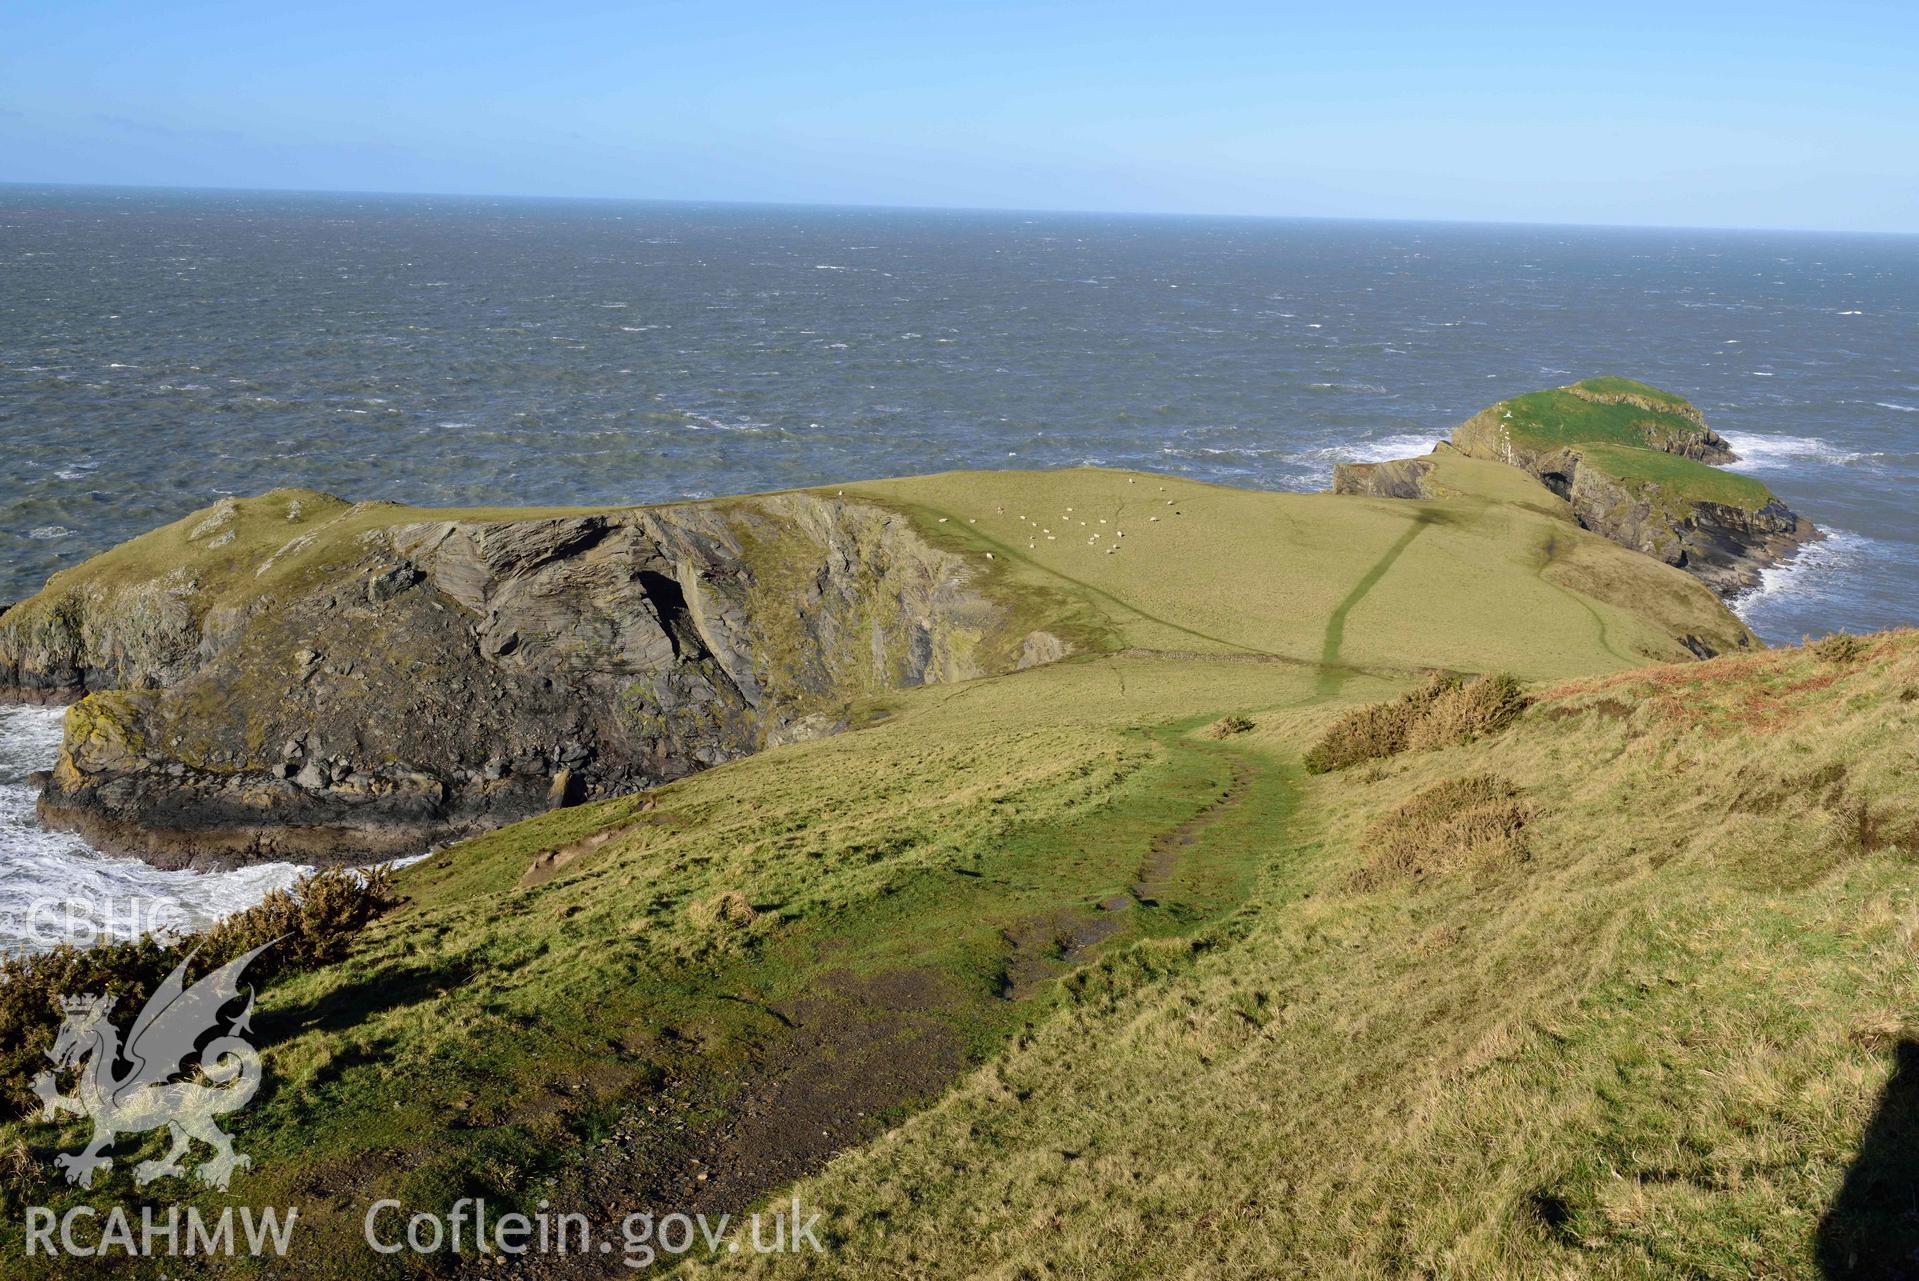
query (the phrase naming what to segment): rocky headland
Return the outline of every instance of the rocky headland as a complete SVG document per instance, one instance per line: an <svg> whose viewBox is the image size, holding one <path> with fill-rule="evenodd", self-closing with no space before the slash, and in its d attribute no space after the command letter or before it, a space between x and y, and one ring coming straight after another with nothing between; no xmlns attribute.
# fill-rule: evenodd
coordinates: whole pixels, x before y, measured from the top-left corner
<svg viewBox="0 0 1919 1281"><path fill-rule="evenodd" d="M1368 670L1475 670L1493 651L1519 650L1542 673L1708 656L1755 645L1752 634L1687 574L1753 566L1769 547L1770 498L1710 506L1600 470L1605 442L1542 449L1495 406L1430 458L1339 469L1340 492L1425 501L1420 508L1208 487L1139 472L974 473L644 508L432 511L291 490L218 503L58 574L37 595L0 613L0 694L71 706L57 766L41 778L40 816L110 851L173 867L216 868L273 859L335 864L400 855L578 802L646 790L746 755L872 722L897 691L1020 671L1074 654L1215 651L1315 670L1329 690ZM1677 412L1657 459L1725 476L1699 459L1725 455L1722 440ZM1647 395L1596 400L1589 388L1571 400L1642 418ZM1608 538L1668 562L1622 552Z"/></svg>
<svg viewBox="0 0 1919 1281"><path fill-rule="evenodd" d="M1582 527L1693 574L1723 596L1732 597L1757 585L1764 569L1792 555L1818 532L1756 480L1717 468L1737 457L1694 405L1671 393L1624 378L1597 378L1496 403L1460 425L1440 450L1517 467L1567 503ZM1438 494L1431 457L1370 464L1339 464L1334 471L1334 492L1396 498L1434 497Z"/></svg>
<svg viewBox="0 0 1919 1281"><path fill-rule="evenodd" d="M280 491L249 500L227 500L54 578L40 595L0 614L0 683L17 699L70 702L65 748L40 797L43 818L109 849L165 865L215 867L272 858L328 862L413 852L429 843L588 798L652 786L751 752L843 728L850 700L869 693L976 676L1059 655L1060 641L1015 628L1018 613L983 593L968 562L933 546L883 505L802 494L600 513L425 513L386 504L353 504L309 491Z"/></svg>

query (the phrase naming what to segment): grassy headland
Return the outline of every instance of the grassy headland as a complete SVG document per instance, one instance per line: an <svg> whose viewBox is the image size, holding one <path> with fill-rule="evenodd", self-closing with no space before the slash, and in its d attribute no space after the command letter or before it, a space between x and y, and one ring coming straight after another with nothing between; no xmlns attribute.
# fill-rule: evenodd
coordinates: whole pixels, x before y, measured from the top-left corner
<svg viewBox="0 0 1919 1281"><path fill-rule="evenodd" d="M893 511L1074 647L1065 660L973 680L857 695L846 734L778 747L647 792L555 812L446 848L394 878L404 902L364 930L347 959L282 977L261 993L255 1028L273 1084L235 1126L255 1165L223 1200L303 1206L305 1246L273 1276L394 1277L473 1263L372 1257L360 1244L360 1216L380 1196L439 1212L464 1195L508 1206L738 1210L790 1186L827 1214L827 1256L766 1260L723 1254L698 1265L723 1273L899 1276L1805 1276L1859 1248L1905 1248L1910 1227L1859 1173L1911 1172L1876 1111L1919 1004L1910 958L1919 910L1907 888L1919 813L1910 742L1919 716L1919 637L1689 662L1685 637L1750 652L1752 637L1698 581L1576 527L1563 505L1510 467L1442 455L1434 473L1447 497L1421 501L1249 493L1135 472L957 473L819 492ZM1434 674L1509 674L1478 734L1416 733L1393 755L1309 775L1304 757L1342 716L1428 686ZM0 1124L5 1262L17 1271L19 1206L73 1203L46 1162L82 1128ZM274 573L243 565L217 581L229 607ZM130 1202L131 1143L102 1198ZM327 542L296 550L324 574Z"/></svg>

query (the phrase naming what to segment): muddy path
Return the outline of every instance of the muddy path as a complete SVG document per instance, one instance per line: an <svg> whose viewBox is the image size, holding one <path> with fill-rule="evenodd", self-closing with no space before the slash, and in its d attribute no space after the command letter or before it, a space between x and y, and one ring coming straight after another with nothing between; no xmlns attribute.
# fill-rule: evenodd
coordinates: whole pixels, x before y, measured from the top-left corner
<svg viewBox="0 0 1919 1281"><path fill-rule="evenodd" d="M826 964L801 996L769 1003L740 992L711 994L732 1016L722 1039L689 1028L663 1038L649 1053L665 1066L659 1089L646 1102L621 1109L551 1195L556 1210L582 1212L592 1225L593 1241L615 1241L613 1254L527 1256L489 1269L490 1275L551 1279L631 1276L619 1252L622 1218L634 1213L741 1215L783 1187L818 1170L838 1152L876 1139L988 1058L1018 1025L1044 1015L1052 984L1106 945L1157 921L1156 934L1205 898L1204 872L1190 880L1215 828L1249 800L1267 775L1239 752L1186 742L1179 748L1205 773L1180 785L1187 816L1154 833L1125 877L1130 888L1093 903L1069 901L1028 916L1002 931L998 984L969 987L936 970L906 967L875 972Z"/></svg>

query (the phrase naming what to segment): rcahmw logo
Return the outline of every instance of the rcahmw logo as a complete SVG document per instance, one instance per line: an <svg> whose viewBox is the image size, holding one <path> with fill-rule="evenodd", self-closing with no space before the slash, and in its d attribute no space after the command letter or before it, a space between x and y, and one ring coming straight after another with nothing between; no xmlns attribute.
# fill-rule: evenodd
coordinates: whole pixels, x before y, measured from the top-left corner
<svg viewBox="0 0 1919 1281"><path fill-rule="evenodd" d="M252 1165L216 1120L246 1107L259 1088L262 1072L259 1055L247 1039L254 999L251 987L238 1014L222 1018L225 1010L240 1000L240 976L270 943L230 961L189 987L184 980L191 954L177 965L134 1018L122 1044L120 1030L109 1020L115 1002L100 995L68 996L61 1001L64 1020L48 1056L54 1066L33 1083L46 1121L69 1113L92 1121L92 1139L80 1150L53 1158L71 1185L90 1190L97 1174L113 1167L109 1150L119 1137L167 1130L171 1145L164 1155L135 1165L132 1179L137 1188L189 1174L186 1161L196 1141L212 1151L191 1173L202 1185L226 1191L234 1174ZM138 1224L120 1207L103 1212L82 1204L59 1216L48 1206L27 1208L27 1254L105 1255L286 1253L298 1210L238 1211L239 1232L231 1206L210 1222L194 1207L142 1208ZM60 1093L59 1076L74 1074L71 1093Z"/></svg>

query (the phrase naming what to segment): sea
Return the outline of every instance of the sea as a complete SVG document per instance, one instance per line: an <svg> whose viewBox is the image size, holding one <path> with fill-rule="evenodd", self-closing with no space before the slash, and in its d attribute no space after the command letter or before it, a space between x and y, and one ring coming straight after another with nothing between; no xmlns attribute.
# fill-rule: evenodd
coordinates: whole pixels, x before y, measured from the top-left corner
<svg viewBox="0 0 1919 1281"><path fill-rule="evenodd" d="M1758 476L1828 534L1734 606L1767 641L1919 623L1919 236L679 204L647 202L0 186L0 602L32 594L51 572L219 498L287 485L421 504L649 502L968 467L1126 466L1282 491L1326 488L1333 463L1420 453L1485 404L1599 373L1632 376L1689 396ZM0 708L0 947L44 945L51 896L74 932L113 936L148 927L122 901L157 904L184 922L211 919L298 875L286 866L196 877L108 859L35 823L25 774L50 763L59 739L55 713Z"/></svg>

